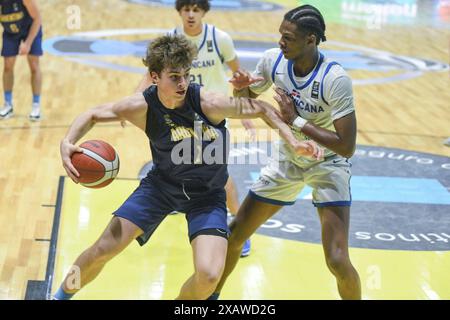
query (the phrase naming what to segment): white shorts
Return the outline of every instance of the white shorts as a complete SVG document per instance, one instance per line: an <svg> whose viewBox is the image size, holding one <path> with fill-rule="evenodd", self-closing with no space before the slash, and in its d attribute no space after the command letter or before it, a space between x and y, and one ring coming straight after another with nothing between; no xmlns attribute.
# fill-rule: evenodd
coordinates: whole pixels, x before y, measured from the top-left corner
<svg viewBox="0 0 450 320"><path fill-rule="evenodd" d="M250 192L250 196L258 200L269 203L279 205L290 205L294 204L298 196L306 184L313 189L312 197L314 206L318 207L337 206L351 206L350 180L351 176L351 164L348 160L337 155L334 155L321 162L305 168L300 167L288 160L284 160L278 161L271 159L268 165L261 170L259 179L252 186Z"/></svg>

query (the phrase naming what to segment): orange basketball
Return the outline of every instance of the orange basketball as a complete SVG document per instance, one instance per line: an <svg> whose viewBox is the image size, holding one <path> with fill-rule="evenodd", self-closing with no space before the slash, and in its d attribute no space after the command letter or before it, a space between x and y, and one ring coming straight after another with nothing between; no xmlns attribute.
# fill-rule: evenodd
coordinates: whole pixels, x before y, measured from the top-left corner
<svg viewBox="0 0 450 320"><path fill-rule="evenodd" d="M83 186L91 188L101 188L106 186L111 183L118 174L120 162L118 155L113 147L109 144L100 140L90 140L83 142L79 147L84 150L82 154L77 152L72 155L71 160L74 166L80 174L79 181Z"/></svg>

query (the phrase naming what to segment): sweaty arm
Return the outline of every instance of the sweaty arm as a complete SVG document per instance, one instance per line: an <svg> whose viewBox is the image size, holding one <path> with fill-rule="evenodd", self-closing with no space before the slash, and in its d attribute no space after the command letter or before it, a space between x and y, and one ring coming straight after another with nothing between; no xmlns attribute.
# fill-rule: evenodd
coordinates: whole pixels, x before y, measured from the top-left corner
<svg viewBox="0 0 450 320"><path fill-rule="evenodd" d="M278 129L281 136L298 155L307 156L311 156L318 159L322 158L322 154L323 150L317 146L317 144L311 141L298 141L293 134L289 126L283 120L279 111L265 101L248 98L229 97L216 93L208 92L201 90L201 103L202 111L213 124L218 124L226 118L244 119L261 118L274 129Z"/></svg>
<svg viewBox="0 0 450 320"><path fill-rule="evenodd" d="M92 108L81 114L75 119L60 144L60 152L63 163L63 167L74 182L78 183L78 173L71 162L71 155L75 152L82 152L82 150L74 144L79 140L97 123L102 122L128 121L145 131L146 120L147 104L142 94L136 94L115 103L108 103Z"/></svg>

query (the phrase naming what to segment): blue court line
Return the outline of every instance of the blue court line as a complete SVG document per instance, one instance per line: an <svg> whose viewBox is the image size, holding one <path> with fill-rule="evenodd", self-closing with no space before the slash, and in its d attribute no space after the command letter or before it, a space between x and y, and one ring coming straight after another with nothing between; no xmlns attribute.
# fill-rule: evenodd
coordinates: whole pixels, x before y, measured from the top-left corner
<svg viewBox="0 0 450 320"><path fill-rule="evenodd" d="M352 176L351 183L352 201L383 202L408 203L429 204L450 205L450 194L444 186L436 179L414 178L388 177L372 176ZM311 197L312 188L307 185L296 199L306 199ZM257 180L259 176L259 172L251 172L250 174L253 181Z"/></svg>

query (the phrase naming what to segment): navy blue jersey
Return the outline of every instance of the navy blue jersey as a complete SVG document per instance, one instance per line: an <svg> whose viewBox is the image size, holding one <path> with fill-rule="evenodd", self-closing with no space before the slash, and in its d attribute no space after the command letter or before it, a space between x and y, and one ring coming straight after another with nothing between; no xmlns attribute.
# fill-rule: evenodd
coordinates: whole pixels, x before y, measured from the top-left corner
<svg viewBox="0 0 450 320"><path fill-rule="evenodd" d="M184 105L175 109L168 109L160 101L157 94L158 86L150 86L143 93L148 105L146 128L146 133L149 139L153 160L153 167L149 175L158 176L177 185L188 186L191 190L195 189L197 194L223 188L228 178L227 166L228 152L228 134L224 121L218 125L213 125L202 112L200 102L200 86L196 84L190 84L187 90Z"/></svg>
<svg viewBox="0 0 450 320"><path fill-rule="evenodd" d="M1 12L0 19L3 26L5 32L12 35L22 36L28 33L33 21L26 8L24 5L22 0L1 0L0 3L1 8Z"/></svg>

